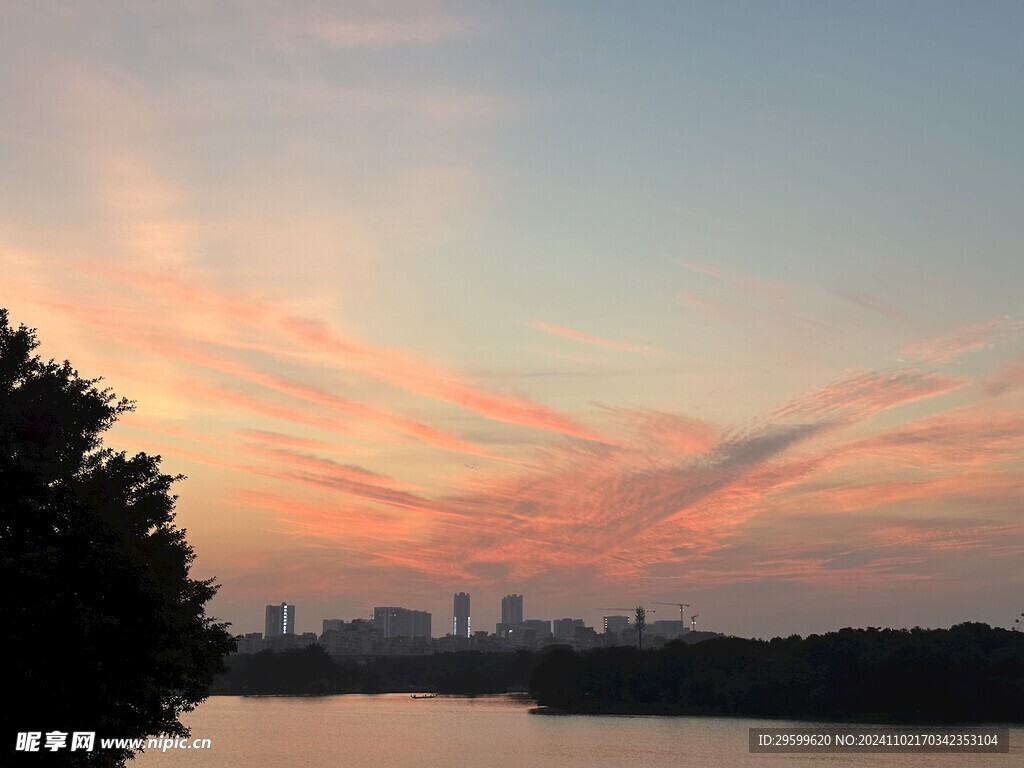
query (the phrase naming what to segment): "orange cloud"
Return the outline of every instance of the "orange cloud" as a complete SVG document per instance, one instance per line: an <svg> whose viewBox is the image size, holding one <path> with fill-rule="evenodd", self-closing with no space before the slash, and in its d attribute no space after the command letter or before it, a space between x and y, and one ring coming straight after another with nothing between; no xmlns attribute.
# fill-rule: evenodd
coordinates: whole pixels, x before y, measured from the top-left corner
<svg viewBox="0 0 1024 768"><path fill-rule="evenodd" d="M359 418L367 422L388 427L416 438L424 442L450 451L475 455L485 455L477 446L424 424L389 411L359 403L297 380L259 370L230 359L222 355L216 355L194 347L184 348L164 340L157 343L156 348L161 354L175 356L182 361L203 366L299 399L323 406L330 411L335 411Z"/></svg>
<svg viewBox="0 0 1024 768"><path fill-rule="evenodd" d="M333 333L322 322L294 317L282 320L282 325L295 339L308 347L328 353L336 363L347 369L384 381L396 387L424 396L451 403L476 412L493 420L555 432L600 442L604 440L600 435L552 409L521 397L490 392L473 386L457 375L416 359L411 353L373 348L343 338Z"/></svg>
<svg viewBox="0 0 1024 768"><path fill-rule="evenodd" d="M493 419L595 439L603 439L559 413L521 397L502 395L475 388L457 376L398 352L380 350L341 339L313 323L292 318L281 322L309 346L334 353L329 364L385 381L401 389L455 403ZM357 417L366 422L393 429L445 450L498 459L468 441L395 413L356 402L314 386L241 363L222 352L217 354L194 344L185 345L166 332L154 329L136 329L125 341L153 355L207 368L263 387ZM361 432L350 423L267 402L226 385L210 385L194 380L189 389L277 418L375 439L373 433ZM106 311L66 303L60 307L81 321L114 333L131 319L123 316L115 322L108 321ZM157 295L177 294L182 287L176 280L171 283L140 281L136 277L131 283ZM214 294L199 289L195 300L210 312L221 311ZM250 313L251 307L226 301L223 309L233 316ZM256 312L260 319L249 318L255 325L267 316Z"/></svg>
<svg viewBox="0 0 1024 768"><path fill-rule="evenodd" d="M628 409L609 406L600 406L606 411L616 416L625 423L634 434L636 440L651 442L653 449L669 451L671 460L677 460L682 456L705 454L721 442L722 437L718 429L704 421L686 416L647 410Z"/></svg>
<svg viewBox="0 0 1024 768"><path fill-rule="evenodd" d="M879 457L890 466L924 469L934 472L945 472L1024 459L1024 414L1018 411L990 412L971 407L942 413L905 424L850 444L845 452L854 458Z"/></svg>
<svg viewBox="0 0 1024 768"><path fill-rule="evenodd" d="M263 348L278 354L305 355L323 365L360 374L414 394L454 404L493 420L600 442L606 438L565 415L521 396L493 392L474 385L455 373L421 360L409 351L375 347L342 337L317 320L289 315L268 304L210 288L197 274L186 278L177 273L108 266L90 266L91 270L107 279L126 284L169 303L177 303L183 295L189 296L191 311L199 310L225 325L243 319L248 333L279 339L279 346L273 347L263 344ZM228 334L223 343L233 343L234 334ZM420 437L432 430L420 429ZM306 387L303 394L311 396L310 388Z"/></svg>

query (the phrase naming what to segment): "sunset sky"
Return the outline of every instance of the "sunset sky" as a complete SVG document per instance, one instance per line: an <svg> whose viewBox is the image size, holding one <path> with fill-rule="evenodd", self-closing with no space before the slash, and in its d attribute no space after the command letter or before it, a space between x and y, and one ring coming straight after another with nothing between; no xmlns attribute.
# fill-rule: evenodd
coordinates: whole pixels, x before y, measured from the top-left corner
<svg viewBox="0 0 1024 768"><path fill-rule="evenodd" d="M1024 5L1006 2L514 2L0 2L0 301L15 322L38 328L43 357L65 359L138 405L106 438L112 448L161 454L166 472L180 473L178 519L198 553L193 575L223 584L209 611L241 632L262 630L265 603L296 603L299 631L320 631L321 619L367 617L378 604L432 611L435 636L450 630L453 592L472 593L474 629L495 629L502 594L524 593L526 618L580 617L595 626L609 609L645 604L659 611L648 620L679 618L667 601L691 603L702 628L762 638L855 626L944 626L970 619L1007 627L1024 607Z"/></svg>

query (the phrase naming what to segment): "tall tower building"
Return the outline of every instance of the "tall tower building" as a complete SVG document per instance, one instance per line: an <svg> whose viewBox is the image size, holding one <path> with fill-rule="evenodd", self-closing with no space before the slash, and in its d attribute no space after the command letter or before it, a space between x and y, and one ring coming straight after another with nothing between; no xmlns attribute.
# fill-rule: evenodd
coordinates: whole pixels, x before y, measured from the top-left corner
<svg viewBox="0 0 1024 768"><path fill-rule="evenodd" d="M283 603L279 605L266 605L265 629L264 637L268 638L283 635L294 635L296 611L294 605Z"/></svg>
<svg viewBox="0 0 1024 768"><path fill-rule="evenodd" d="M461 592L454 595L453 608L453 634L457 637L470 637L472 632L471 628L470 595L467 593Z"/></svg>
<svg viewBox="0 0 1024 768"><path fill-rule="evenodd" d="M501 601L501 622L506 625L523 623L523 596L518 594L511 594L503 597Z"/></svg>

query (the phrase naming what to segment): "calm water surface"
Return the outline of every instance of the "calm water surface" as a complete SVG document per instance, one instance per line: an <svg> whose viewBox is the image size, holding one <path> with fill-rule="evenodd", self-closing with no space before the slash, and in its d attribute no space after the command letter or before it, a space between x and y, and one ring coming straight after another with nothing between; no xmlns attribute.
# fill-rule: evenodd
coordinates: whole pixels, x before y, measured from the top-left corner
<svg viewBox="0 0 1024 768"><path fill-rule="evenodd" d="M938 766L999 768L1024 766L1024 728L1011 728L1009 754L847 755L769 755L748 753L748 727L780 727L791 723L747 719L530 715L531 700L514 696L466 698L450 697L414 701L408 694L383 695L351 695L311 698L257 697L213 697L185 718L194 738L211 738L211 750L172 750L165 753L148 752L129 764L136 768L184 766L191 768L253 768L257 766L307 766L311 768L443 768L547 766L578 768L617 766L644 768L746 766L806 766L813 768L847 765L881 768Z"/></svg>

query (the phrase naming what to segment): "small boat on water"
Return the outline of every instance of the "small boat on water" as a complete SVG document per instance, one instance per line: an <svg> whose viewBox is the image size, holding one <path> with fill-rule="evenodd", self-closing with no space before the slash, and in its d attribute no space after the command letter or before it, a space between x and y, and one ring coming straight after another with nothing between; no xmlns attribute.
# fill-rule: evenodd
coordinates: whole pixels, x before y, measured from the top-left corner
<svg viewBox="0 0 1024 768"><path fill-rule="evenodd" d="M411 699L429 699L433 698L437 695L429 692L424 694L411 694Z"/></svg>

